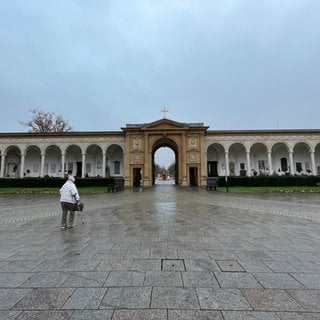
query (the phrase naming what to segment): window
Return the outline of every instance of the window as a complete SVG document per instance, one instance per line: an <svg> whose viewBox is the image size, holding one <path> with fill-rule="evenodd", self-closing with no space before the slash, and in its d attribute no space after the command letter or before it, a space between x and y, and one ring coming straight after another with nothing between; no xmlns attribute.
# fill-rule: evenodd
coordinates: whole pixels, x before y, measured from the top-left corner
<svg viewBox="0 0 320 320"><path fill-rule="evenodd" d="M56 171L56 164L55 163L51 163L50 166L50 173L55 173Z"/></svg>
<svg viewBox="0 0 320 320"><path fill-rule="evenodd" d="M296 164L296 170L299 174L302 170L302 163L298 162Z"/></svg>
<svg viewBox="0 0 320 320"><path fill-rule="evenodd" d="M120 161L114 161L114 174L120 174Z"/></svg>
<svg viewBox="0 0 320 320"><path fill-rule="evenodd" d="M288 171L287 158L281 158L281 170L282 172L286 172Z"/></svg>
<svg viewBox="0 0 320 320"><path fill-rule="evenodd" d="M259 170L264 170L265 168L265 161L263 160L259 160L258 163Z"/></svg>
<svg viewBox="0 0 320 320"><path fill-rule="evenodd" d="M91 163L86 163L86 173L91 173Z"/></svg>
<svg viewBox="0 0 320 320"><path fill-rule="evenodd" d="M73 162L69 162L68 165L68 171L71 171L72 173L73 169Z"/></svg>
<svg viewBox="0 0 320 320"><path fill-rule="evenodd" d="M244 170L245 168L245 163L240 163L240 170Z"/></svg>

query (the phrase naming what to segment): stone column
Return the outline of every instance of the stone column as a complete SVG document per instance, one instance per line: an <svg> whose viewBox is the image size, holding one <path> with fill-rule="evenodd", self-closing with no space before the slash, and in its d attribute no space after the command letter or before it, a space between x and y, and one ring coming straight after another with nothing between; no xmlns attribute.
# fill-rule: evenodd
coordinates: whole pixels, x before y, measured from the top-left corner
<svg viewBox="0 0 320 320"><path fill-rule="evenodd" d="M21 159L20 174L20 178L23 178L24 176L25 159L25 154L23 154L25 153L21 154Z"/></svg>
<svg viewBox="0 0 320 320"><path fill-rule="evenodd" d="M142 168L141 177L142 181L142 185L143 187L147 187L151 186L152 181L151 183L152 176L151 169L149 165L149 162L151 162L149 151L149 136L146 132L144 135L144 144L145 142L144 149L144 165Z"/></svg>
<svg viewBox="0 0 320 320"><path fill-rule="evenodd" d="M272 175L273 172L272 161L271 151L268 151L268 161L269 175Z"/></svg>
<svg viewBox="0 0 320 320"><path fill-rule="evenodd" d="M228 176L229 176L229 154L226 150L225 155L225 159L226 163L225 168L225 175Z"/></svg>
<svg viewBox="0 0 320 320"><path fill-rule="evenodd" d="M311 167L312 175L316 175L316 171L315 158L315 152L313 151L310 152L311 163Z"/></svg>
<svg viewBox="0 0 320 320"><path fill-rule="evenodd" d="M106 176L106 155L105 151L102 155L103 158L102 163L102 167L103 175L102 175L104 179Z"/></svg>
<svg viewBox="0 0 320 320"><path fill-rule="evenodd" d="M182 134L181 135L181 172L181 176L179 177L181 182L181 186L188 186L187 170L186 151L186 137L184 133Z"/></svg>
<svg viewBox="0 0 320 320"><path fill-rule="evenodd" d="M294 175L292 174L294 174L294 170L293 157L293 152L291 151L290 150L289 155L290 170L290 174Z"/></svg>
<svg viewBox="0 0 320 320"><path fill-rule="evenodd" d="M0 178L3 178L4 176L5 159L6 155L5 154L1 154L1 167L0 174Z"/></svg>
<svg viewBox="0 0 320 320"><path fill-rule="evenodd" d="M42 153L41 156L41 162L40 173L40 177L44 177L44 173L45 159L45 153Z"/></svg>
<svg viewBox="0 0 320 320"><path fill-rule="evenodd" d="M251 169L250 156L250 152L248 152L246 153L247 157L247 176L251 176L251 171L250 167Z"/></svg>
<svg viewBox="0 0 320 320"><path fill-rule="evenodd" d="M82 167L81 178L84 178L85 176L85 172L86 162L85 164L86 159L86 155L84 152L82 155Z"/></svg>
<svg viewBox="0 0 320 320"><path fill-rule="evenodd" d="M63 152L61 155L61 177L64 178L65 176L65 155Z"/></svg>

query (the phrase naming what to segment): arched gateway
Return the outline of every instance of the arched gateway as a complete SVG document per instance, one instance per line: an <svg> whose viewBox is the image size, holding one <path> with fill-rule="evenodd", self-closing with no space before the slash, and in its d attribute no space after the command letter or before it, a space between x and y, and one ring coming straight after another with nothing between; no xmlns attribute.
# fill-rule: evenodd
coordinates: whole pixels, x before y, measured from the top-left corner
<svg viewBox="0 0 320 320"><path fill-rule="evenodd" d="M206 186L208 176L248 176L262 174L320 175L320 130L229 130L211 131L201 123L181 123L164 118L153 122L144 124L128 124L120 131L47 133L0 133L0 178L35 177L64 177L65 170L70 170L78 177L112 177L123 179L127 188L136 185L148 187L153 185L155 180L154 163L155 152L160 148L165 146L171 148L175 155L176 171L175 183L180 186Z"/></svg>
<svg viewBox="0 0 320 320"><path fill-rule="evenodd" d="M165 146L171 148L175 155L176 172L175 183L180 186L199 185L204 185L206 181L206 165L204 155L204 145L203 145L205 133L208 128L201 123L180 123L167 119L160 120L146 124L129 124L121 130L125 133L126 143L126 148L125 181L125 185L129 186L138 184L140 178L140 184L146 187L153 185L155 177L154 168L154 154L160 148Z"/></svg>

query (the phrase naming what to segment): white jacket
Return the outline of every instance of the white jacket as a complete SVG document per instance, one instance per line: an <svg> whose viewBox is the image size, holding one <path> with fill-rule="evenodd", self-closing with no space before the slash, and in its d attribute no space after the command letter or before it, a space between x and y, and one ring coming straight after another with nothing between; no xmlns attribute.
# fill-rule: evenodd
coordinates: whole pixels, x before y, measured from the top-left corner
<svg viewBox="0 0 320 320"><path fill-rule="evenodd" d="M80 198L77 189L75 185L72 181L68 180L69 181L66 181L64 185L61 187L60 192L61 197L60 198L60 202L76 203L76 202L80 200Z"/></svg>

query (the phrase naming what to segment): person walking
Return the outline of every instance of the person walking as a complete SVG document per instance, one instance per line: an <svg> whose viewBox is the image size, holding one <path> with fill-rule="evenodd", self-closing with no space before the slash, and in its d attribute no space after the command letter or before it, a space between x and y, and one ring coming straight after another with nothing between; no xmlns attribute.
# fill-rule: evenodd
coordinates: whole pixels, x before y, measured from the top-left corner
<svg viewBox="0 0 320 320"><path fill-rule="evenodd" d="M60 195L61 195L60 199L62 211L62 215L61 226L62 229L71 228L73 228L74 220L74 218L75 204L80 201L80 197L78 193L78 191L75 184L75 180L73 176L69 176L68 179L61 188L60 191ZM69 216L68 218L68 214L69 212Z"/></svg>

